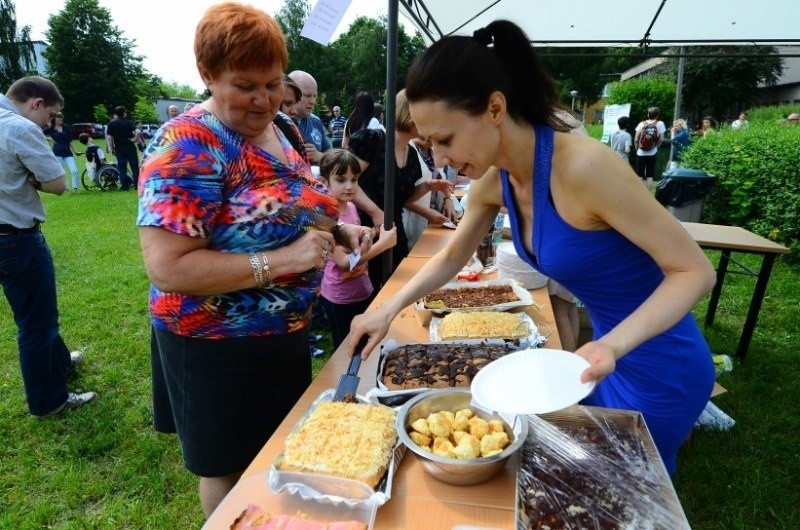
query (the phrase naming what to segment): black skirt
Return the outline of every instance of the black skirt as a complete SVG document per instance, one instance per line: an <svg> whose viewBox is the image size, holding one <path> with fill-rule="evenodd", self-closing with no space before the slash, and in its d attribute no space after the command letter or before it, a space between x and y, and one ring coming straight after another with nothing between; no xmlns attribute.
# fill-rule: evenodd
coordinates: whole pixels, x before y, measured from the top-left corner
<svg viewBox="0 0 800 530"><path fill-rule="evenodd" d="M291 334L214 340L184 337L153 328L151 339L151 353L154 417L154 426L157 431L178 434L186 469L201 477L218 477L243 471L251 462L309 385L311 381L311 361L307 328Z"/></svg>

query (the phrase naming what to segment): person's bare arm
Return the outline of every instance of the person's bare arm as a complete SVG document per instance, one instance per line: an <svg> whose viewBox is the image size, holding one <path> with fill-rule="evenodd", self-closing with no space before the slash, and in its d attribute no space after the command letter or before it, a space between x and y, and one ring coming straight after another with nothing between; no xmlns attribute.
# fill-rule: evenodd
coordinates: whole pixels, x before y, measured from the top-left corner
<svg viewBox="0 0 800 530"><path fill-rule="evenodd" d="M369 216L372 221L374 226L380 226L384 224L384 213L382 209L382 205L378 205L371 200L366 194L360 186L356 192L353 202L357 207L360 210Z"/></svg>
<svg viewBox="0 0 800 530"><path fill-rule="evenodd" d="M470 204L461 223L446 247L434 256L393 296L387 300L377 309L356 317L351 324L351 330L348 336L348 352L353 355L355 348L362 336L369 335L369 340L361 355L366 358L387 334L390 324L402 309L421 297L448 282L457 274L473 254L483 236L491 225L499 210L501 202L499 178L496 170L492 169L489 173L472 184L473 190L471 194L475 199Z"/></svg>
<svg viewBox="0 0 800 530"><path fill-rule="evenodd" d="M256 287L254 272L247 253L231 253L208 249L209 240L203 238L180 235L158 227L140 227L139 233L146 271L153 284L164 292L179 292L197 295L209 295ZM324 248L332 250L334 243L332 233L312 229L291 244L277 249L258 252L259 264L263 262L262 253L266 253L269 262L271 279L275 281L285 274L302 272L314 268L324 267Z"/></svg>
<svg viewBox="0 0 800 530"><path fill-rule="evenodd" d="M58 195L62 195L66 190L66 180L64 175L61 176L55 179L44 182L37 181L33 175L29 175L29 182L38 190L42 192Z"/></svg>
<svg viewBox="0 0 800 530"><path fill-rule="evenodd" d="M637 346L672 327L691 310L696 303L711 290L717 278L707 257L676 218L663 208L641 184L629 165L598 144L577 139L583 143L564 147L554 160L554 178L551 185L551 192L556 208L567 223L581 230L598 230L612 228L653 258L664 273L664 279L652 294L634 311L604 336L580 348L577 352L593 364L584 374L584 380L600 379L612 372L616 361Z"/></svg>
<svg viewBox="0 0 800 530"><path fill-rule="evenodd" d="M417 202L408 202L403 205L407 210L423 217L431 224L441 224L448 221L448 217L428 207L421 205Z"/></svg>

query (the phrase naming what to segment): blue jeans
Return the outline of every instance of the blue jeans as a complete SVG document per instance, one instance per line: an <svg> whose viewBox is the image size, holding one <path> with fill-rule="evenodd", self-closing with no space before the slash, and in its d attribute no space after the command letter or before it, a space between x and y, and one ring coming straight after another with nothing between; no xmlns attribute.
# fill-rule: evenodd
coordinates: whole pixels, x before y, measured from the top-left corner
<svg viewBox="0 0 800 530"><path fill-rule="evenodd" d="M135 147L131 150L118 151L115 153L117 160L117 164L120 174L120 184L122 189L129 189L133 185L134 189L138 189L139 163L138 154ZM132 179L128 176L127 168L130 164Z"/></svg>
<svg viewBox="0 0 800 530"><path fill-rule="evenodd" d="M6 233L0 232L0 284L11 308L18 330L18 347L23 380L30 414L42 415L52 411L65 402L68 396L65 377L70 367L70 353L59 333L58 315L54 267L51 254L43 234L38 231Z"/></svg>

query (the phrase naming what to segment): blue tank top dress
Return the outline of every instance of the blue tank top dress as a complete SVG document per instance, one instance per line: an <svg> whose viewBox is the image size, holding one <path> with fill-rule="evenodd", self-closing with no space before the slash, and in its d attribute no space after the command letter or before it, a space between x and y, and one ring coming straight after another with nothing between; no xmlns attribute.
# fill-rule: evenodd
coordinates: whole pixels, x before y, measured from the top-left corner
<svg viewBox="0 0 800 530"><path fill-rule="evenodd" d="M565 286L584 304L593 326L594 340L603 336L640 306L663 281L664 273L650 256L615 230L587 231L574 228L561 218L554 205L550 193L550 180L554 133L550 127L536 125L534 129L536 138L534 160L532 255L524 248L519 227L521 221L507 172L500 171L504 204L508 210L516 252L530 265ZM617 361L615 371L601 382L582 404L641 411L670 476L675 473L677 453L709 399L715 378L711 352L692 315L688 313L672 328L642 344Z"/></svg>

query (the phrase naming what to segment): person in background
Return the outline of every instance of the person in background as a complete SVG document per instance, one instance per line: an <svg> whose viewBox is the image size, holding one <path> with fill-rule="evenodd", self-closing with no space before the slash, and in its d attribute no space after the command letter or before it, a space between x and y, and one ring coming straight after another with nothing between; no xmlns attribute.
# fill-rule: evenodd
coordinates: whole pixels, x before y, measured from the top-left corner
<svg viewBox="0 0 800 530"><path fill-rule="evenodd" d="M637 148L636 168L636 172L645 183L648 190L652 188L655 175L658 149L663 142L666 129L665 124L659 118L661 110L657 107L652 107L648 109L648 118L638 124L635 130L634 144Z"/></svg>
<svg viewBox="0 0 800 530"><path fill-rule="evenodd" d="M682 152L690 144L690 134L685 120L680 118L675 120L671 129L672 159L678 166L680 164Z"/></svg>
<svg viewBox="0 0 800 530"><path fill-rule="evenodd" d="M375 102L374 107L374 113L373 113L375 117L381 125L384 125L384 112L383 107L380 102Z"/></svg>
<svg viewBox="0 0 800 530"><path fill-rule="evenodd" d="M295 70L288 75L295 81L302 91L301 101L296 105L297 115L296 122L306 145L308 156L312 164L318 165L323 153L330 149L331 145L326 133L325 128L320 118L313 113L318 93L317 82L309 73L299 70Z"/></svg>
<svg viewBox="0 0 800 530"><path fill-rule="evenodd" d="M136 147L134 143L135 129L133 122L127 118L127 109L123 106L117 106L114 112L116 117L110 121L107 127L107 147L110 153L116 156L118 169L120 174L121 191L126 191L132 188L137 189L139 177L139 159ZM131 170L131 177L128 176L128 169L129 165Z"/></svg>
<svg viewBox="0 0 800 530"><path fill-rule="evenodd" d="M91 179L96 182L97 180L96 174L101 167L107 164L104 151L99 146L95 145L90 135L86 133L81 133L79 136L79 142L87 147L84 153L86 157L86 169Z"/></svg>
<svg viewBox="0 0 800 530"><path fill-rule="evenodd" d="M446 216L430 206L432 191L436 190L451 196L454 190L454 186L446 180L437 179L431 180L432 175L420 154L417 148L418 135L410 115L408 103L403 89L396 96L395 158L396 166L395 180L410 178L404 175L408 174L417 177L414 182L415 200L408 199L403 206L403 226L408 240L407 244L409 249L413 247L429 223L439 225L450 220Z"/></svg>
<svg viewBox="0 0 800 530"><path fill-rule="evenodd" d="M134 135L133 142L137 148L140 152L144 152L145 147L146 143L142 130L142 125L141 121L136 121L134 124Z"/></svg>
<svg viewBox="0 0 800 530"><path fill-rule="evenodd" d="M332 140L332 146L335 148L341 148L346 120L341 114L341 109L338 105L333 107L332 112L333 112L333 116L328 125Z"/></svg>
<svg viewBox="0 0 800 530"><path fill-rule="evenodd" d="M704 117L703 116L701 129L700 133L701 137L705 138L709 136L713 135L717 133L718 121L713 117L709 115Z"/></svg>
<svg viewBox="0 0 800 530"><path fill-rule="evenodd" d="M392 272L409 253L408 236L405 228L403 212L406 205L413 203L431 191L446 191L451 193L455 190L453 184L446 180L422 180L422 170L416 151L408 142L418 136L409 111L404 91L399 91L396 98L395 135L395 152L396 168L394 178L393 206L394 210L394 225L397 229L397 243L392 250ZM365 128L354 132L350 140L349 150L359 158L363 170L359 180L359 186L373 203L383 206L385 202L385 131L378 129ZM382 260L372 260L369 264L369 272L373 286L377 291L382 286L387 271L383 270ZM361 203L357 199L356 204L361 212L362 225L370 226L370 216L366 215ZM440 224L446 220L441 214L435 213Z"/></svg>
<svg viewBox="0 0 800 530"><path fill-rule="evenodd" d="M150 280L151 349L154 425L158 432L177 433L187 469L199 477L199 496L207 517L235 483L312 380L309 347L310 309L319 292L324 266L335 243L366 255L370 247L370 229L351 224L338 224L337 202L274 120L282 120L298 143L299 131L279 109L284 97L283 73L289 60L284 37L277 21L259 8L225 1L209 8L197 25L194 48L199 74L212 96L190 111L162 125L145 152L137 221L146 272Z"/></svg>
<svg viewBox="0 0 800 530"><path fill-rule="evenodd" d="M355 98L353 109L347 119L344 128L342 144L342 148L347 148L350 138L354 132L363 129L377 129L385 131L385 129L378 119L374 116L375 102L371 95L367 92L360 92Z"/></svg>
<svg viewBox="0 0 800 530"><path fill-rule="evenodd" d="M189 102L185 103L183 111L185 113L192 109L195 105L196 104L192 102Z"/></svg>
<svg viewBox="0 0 800 530"><path fill-rule="evenodd" d="M94 392L72 393L67 390L66 375L84 360L81 351L70 352L59 332L59 316L53 259L41 228L46 219L45 209L39 193L63 194L66 189L63 167L53 153L42 131L62 109L64 100L55 84L43 77L23 77L12 83L5 95L0 95L0 282L17 326L17 339L22 376L29 413L35 417L53 416L82 406L97 397ZM4 329L12 323L3 322Z"/></svg>
<svg viewBox="0 0 800 530"><path fill-rule="evenodd" d="M283 100L281 104L281 111L289 116L295 121L297 117L297 108L296 110L297 103L302 99L302 92L300 88L288 75L284 75L283 78L285 89Z"/></svg>
<svg viewBox="0 0 800 530"><path fill-rule="evenodd" d="M60 163L65 163L69 169L72 179L72 191L77 193L79 185L79 180L78 169L74 157L74 152L72 148L72 135L71 128L64 123L64 118L62 113L58 112L50 122L48 127L44 130L44 134L53 140L52 151Z"/></svg>
<svg viewBox="0 0 800 530"><path fill-rule="evenodd" d="M173 119L173 118L177 117L180 113L179 109L176 105L172 104L174 105L169 105L167 111L167 120Z"/></svg>
<svg viewBox="0 0 800 530"><path fill-rule="evenodd" d="M407 73L406 92L414 121L422 138L432 141L437 166L451 165L473 179L465 215L445 249L429 260L397 293L378 308L353 319L347 347L351 355L364 334L370 336L361 356L368 356L386 334L392 321L404 308L450 280L463 267L503 206L508 209L514 246L526 262L563 285L584 303L593 326L593 339L575 351L589 363L580 380L598 383L583 404L641 411L669 473L675 474L677 454L707 403L714 384L714 368L709 348L690 311L713 287L716 277L712 264L680 223L642 186L629 166L609 149L592 139L566 133L568 129L552 112L559 103L559 93L523 31L511 21L498 20L468 36L447 36L435 42L419 56Z"/></svg>
<svg viewBox="0 0 800 530"><path fill-rule="evenodd" d="M629 162L629 156L631 151L632 141L631 135L627 131L628 126L630 121L628 116L623 116L618 119L618 130L611 135L610 141L610 145L613 151L622 159Z"/></svg>
<svg viewBox="0 0 800 530"><path fill-rule="evenodd" d="M321 286L320 301L328 317L334 350L343 342L349 331L351 321L355 315L365 312L372 299L373 288L368 275L367 262L396 245L397 231L394 227L387 231L381 225L379 238L372 246L369 252L355 256L347 251L340 245L336 245L333 252L329 254ZM356 224L360 223L354 200L358 189L358 179L361 169L358 158L348 151L334 148L323 155L320 165L321 177L337 200L339 212L339 221Z"/></svg>
<svg viewBox="0 0 800 530"><path fill-rule="evenodd" d="M749 123L747 119L747 112L743 111L739 114L738 119L733 121L731 125L731 129L745 129L749 127Z"/></svg>

